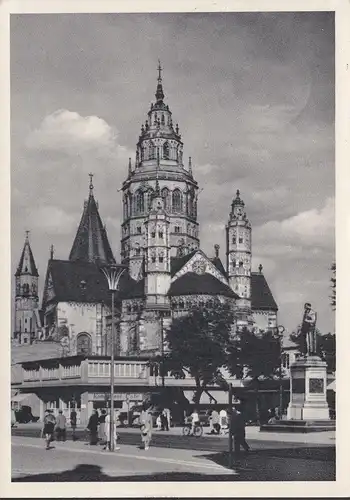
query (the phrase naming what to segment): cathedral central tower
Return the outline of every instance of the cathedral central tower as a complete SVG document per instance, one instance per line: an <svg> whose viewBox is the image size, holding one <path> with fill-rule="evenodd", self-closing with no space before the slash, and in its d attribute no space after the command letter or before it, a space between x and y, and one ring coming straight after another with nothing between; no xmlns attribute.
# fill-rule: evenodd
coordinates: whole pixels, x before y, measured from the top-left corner
<svg viewBox="0 0 350 500"><path fill-rule="evenodd" d="M145 122L141 127L141 132L136 147L136 155L134 167L129 159L128 177L123 184L123 215L121 245L121 262L128 265L130 274L133 278L138 280L143 277L143 265L147 244L145 224L156 188L156 182L158 178L160 193L164 203L164 207L169 217L169 230L170 256L183 255L199 247L199 226L197 220L197 204L198 186L192 175L192 166L190 157L186 168L183 161L183 145L178 124L174 125L171 112L168 105L164 101L164 95L162 79L162 69L159 63L157 86L155 97L156 101L152 103Z"/></svg>

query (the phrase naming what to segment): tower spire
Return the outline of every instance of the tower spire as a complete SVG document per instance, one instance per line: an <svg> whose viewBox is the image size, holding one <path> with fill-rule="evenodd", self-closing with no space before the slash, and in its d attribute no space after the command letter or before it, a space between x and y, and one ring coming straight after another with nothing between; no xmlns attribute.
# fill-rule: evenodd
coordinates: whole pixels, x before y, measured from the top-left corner
<svg viewBox="0 0 350 500"><path fill-rule="evenodd" d="M162 103L164 98L164 94L162 84L162 69L161 64L159 59L158 61L158 81L156 93L155 95L157 104L158 103Z"/></svg>
<svg viewBox="0 0 350 500"><path fill-rule="evenodd" d="M90 194L92 194L94 186L93 185L92 179L93 179L94 174L90 173L91 174L88 174L90 178L90 182L89 186Z"/></svg>

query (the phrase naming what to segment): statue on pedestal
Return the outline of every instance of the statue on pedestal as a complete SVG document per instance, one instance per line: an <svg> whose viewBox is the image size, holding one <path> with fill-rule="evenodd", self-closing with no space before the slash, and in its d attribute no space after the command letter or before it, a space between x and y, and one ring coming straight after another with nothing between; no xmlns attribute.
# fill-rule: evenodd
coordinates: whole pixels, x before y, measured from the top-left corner
<svg viewBox="0 0 350 500"><path fill-rule="evenodd" d="M301 327L302 349L303 355L308 356L313 356L317 355L317 342L316 323L317 315L315 311L311 307L311 303L305 303L304 308L304 312L303 319Z"/></svg>

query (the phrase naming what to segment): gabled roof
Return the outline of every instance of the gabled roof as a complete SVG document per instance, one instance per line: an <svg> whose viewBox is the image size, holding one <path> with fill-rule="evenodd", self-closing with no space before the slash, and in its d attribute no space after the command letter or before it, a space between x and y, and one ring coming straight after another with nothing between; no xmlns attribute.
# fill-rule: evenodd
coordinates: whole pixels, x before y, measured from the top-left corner
<svg viewBox="0 0 350 500"><path fill-rule="evenodd" d="M251 302L253 310L273 310L277 311L278 307L274 299L271 291L269 287L263 274L261 273L252 272L251 277L251 289L252 293Z"/></svg>
<svg viewBox="0 0 350 500"><path fill-rule="evenodd" d="M69 257L70 261L94 262L99 263L115 263L115 261L107 236L106 230L103 225L93 193L93 187L91 183L88 201L85 202L84 209L74 242Z"/></svg>
<svg viewBox="0 0 350 500"><path fill-rule="evenodd" d="M230 287L219 280L209 273L199 274L192 272L188 272L177 279L171 284L168 295L172 296L181 295L199 294L212 295L222 295L234 298L238 298L238 296L234 293Z"/></svg>
<svg viewBox="0 0 350 500"><path fill-rule="evenodd" d="M137 281L133 279L128 275L127 276L122 284L121 291L121 299L141 298L145 296L144 288L145 286L145 282L144 278L138 281Z"/></svg>
<svg viewBox="0 0 350 500"><path fill-rule="evenodd" d="M222 274L227 278L227 273L224 267L220 258L218 257L214 257L209 259Z"/></svg>
<svg viewBox="0 0 350 500"><path fill-rule="evenodd" d="M194 250L189 253L181 257L171 257L171 276L174 276L191 258L198 250Z"/></svg>
<svg viewBox="0 0 350 500"><path fill-rule="evenodd" d="M32 276L38 277L39 276L38 272L30 245L28 235L28 231L27 233L24 245L20 259L15 276L19 276L23 274L28 274Z"/></svg>

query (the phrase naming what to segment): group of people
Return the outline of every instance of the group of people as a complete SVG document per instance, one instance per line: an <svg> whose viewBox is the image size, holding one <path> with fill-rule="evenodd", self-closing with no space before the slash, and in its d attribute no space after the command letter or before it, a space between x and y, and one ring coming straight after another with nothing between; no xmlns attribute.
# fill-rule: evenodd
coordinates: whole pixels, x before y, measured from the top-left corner
<svg viewBox="0 0 350 500"><path fill-rule="evenodd" d="M164 431L169 431L171 424L171 414L170 409L166 408L164 408L159 414L156 420L157 430Z"/></svg>
<svg viewBox="0 0 350 500"><path fill-rule="evenodd" d="M114 450L121 449L117 446L118 436L117 429L120 424L119 415L118 411L114 412L114 418L111 426L111 415L110 411L103 409L100 415L95 408L90 417L86 428L89 433L89 437L90 445L97 445L99 442L104 445L104 450L111 449L112 441ZM66 441L66 436L67 420L60 409L56 418L52 410L48 409L45 412L42 431L42 435L45 439L46 449L50 449L50 444L55 438L55 433L57 441ZM143 410L140 416L140 425L141 437L144 449L148 450L151 442L153 425L153 419L148 407L144 405ZM74 442L76 439L77 415L74 409L70 415L70 424L72 428L72 438Z"/></svg>

